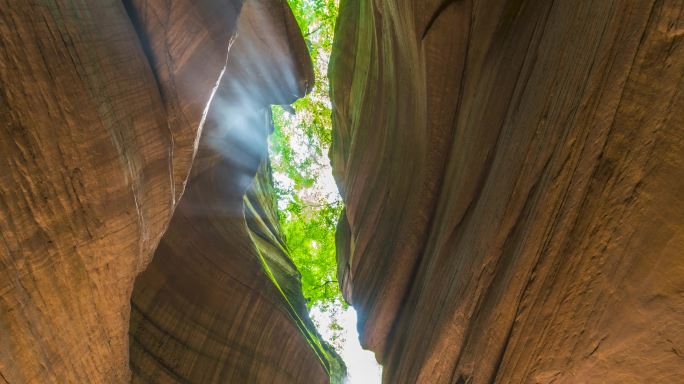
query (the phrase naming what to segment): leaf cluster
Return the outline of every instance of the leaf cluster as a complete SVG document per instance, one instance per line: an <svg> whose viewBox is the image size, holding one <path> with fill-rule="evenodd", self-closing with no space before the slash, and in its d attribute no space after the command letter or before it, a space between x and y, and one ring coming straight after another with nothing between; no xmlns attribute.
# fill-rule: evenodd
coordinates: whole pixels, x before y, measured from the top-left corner
<svg viewBox="0 0 684 384"><path fill-rule="evenodd" d="M289 0L289 4L302 31L312 58L316 82L311 93L293 104L297 115L291 115L281 107L273 106L274 132L270 139L271 155L281 226L290 255L302 276L303 291L310 307L316 305L325 310L336 303L344 303L336 279L335 236L336 223L342 209L342 204L338 196L334 197L326 196L320 185L321 174L331 171L326 155L331 143L331 109L328 91L327 67L332 47L335 20L337 16L338 0Z"/></svg>

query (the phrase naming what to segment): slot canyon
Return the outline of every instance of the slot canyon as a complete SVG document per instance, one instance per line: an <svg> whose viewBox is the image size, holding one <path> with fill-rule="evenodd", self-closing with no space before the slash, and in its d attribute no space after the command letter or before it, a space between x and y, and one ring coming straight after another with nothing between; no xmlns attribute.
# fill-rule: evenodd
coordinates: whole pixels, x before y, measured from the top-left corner
<svg viewBox="0 0 684 384"><path fill-rule="evenodd" d="M269 139L279 132L272 105L303 117L295 104L323 83L331 146L323 152L342 200L332 236L336 261L331 282L358 314L358 339L382 367L383 384L684 383L684 0L323 0L0 0L0 384L129 383L365 383L349 373L349 364L313 317L301 266L297 264L278 198L282 192ZM304 32L297 5L334 4L329 60L311 52L319 24Z"/></svg>

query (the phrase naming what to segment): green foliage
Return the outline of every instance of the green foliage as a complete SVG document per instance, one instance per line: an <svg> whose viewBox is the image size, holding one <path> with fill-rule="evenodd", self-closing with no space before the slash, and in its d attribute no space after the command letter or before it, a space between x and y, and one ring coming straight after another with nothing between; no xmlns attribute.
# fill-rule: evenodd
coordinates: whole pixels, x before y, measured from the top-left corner
<svg viewBox="0 0 684 384"><path fill-rule="evenodd" d="M332 140L331 131L331 106L329 98L329 85L327 75L328 64L331 54L334 32L335 22L338 12L338 0L289 0L290 6L301 29L310 53L314 67L315 81L311 94L295 102L293 106L297 112L300 122L299 126L300 130L299 134L303 134L313 145L317 140L319 145L315 147L318 157L323 156L322 149L330 146Z"/></svg>
<svg viewBox="0 0 684 384"><path fill-rule="evenodd" d="M289 0L290 5L304 36L313 61L316 80L312 93L293 104L297 114L293 116L280 107L273 107L274 132L271 138L271 158L274 175L281 225L292 258L302 275L303 290L309 306L318 305L323 308L337 302L343 302L336 279L335 238L335 228L342 206L339 196L329 196L321 184L322 174L331 172L327 155L331 140L331 111L328 93L327 66L330 55L338 4L338 0Z"/></svg>
<svg viewBox="0 0 684 384"><path fill-rule="evenodd" d="M308 205L300 200L295 194L285 210L281 214L281 221L287 244L292 258L301 273L304 296L308 299L309 306L314 304L329 303L336 299L342 299L337 283L336 274L335 246L335 225L342 208L340 202L327 203L317 206Z"/></svg>
<svg viewBox="0 0 684 384"><path fill-rule="evenodd" d="M326 56L323 59L327 62L329 58L332 47L335 20L338 12L339 0L287 0L293 12L311 52L312 58L315 63L320 55Z"/></svg>
<svg viewBox="0 0 684 384"><path fill-rule="evenodd" d="M271 159L279 210L279 217L285 240L291 256L302 276L302 287L309 309L315 306L330 317L333 345L338 349L343 341L340 336L341 328L337 320L341 307L346 309L346 304L342 298L336 276L335 232L337 221L342 209L342 203L338 194L331 195L325 181L330 179L331 169L326 155L332 142L331 129L331 107L328 91L327 67L332 47L335 20L337 16L338 0L288 0L304 36L312 58L316 80L312 93L292 104L297 114L291 115L278 105L273 107L274 132L270 139Z"/></svg>

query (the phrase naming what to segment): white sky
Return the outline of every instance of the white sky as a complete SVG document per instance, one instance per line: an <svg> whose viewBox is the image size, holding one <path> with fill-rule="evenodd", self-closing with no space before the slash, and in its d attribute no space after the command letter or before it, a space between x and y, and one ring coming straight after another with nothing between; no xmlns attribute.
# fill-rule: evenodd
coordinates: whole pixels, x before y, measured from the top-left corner
<svg viewBox="0 0 684 384"><path fill-rule="evenodd" d="M347 384L377 384L381 383L381 377L382 367L378 365L372 352L362 349L359 341L359 337L356 326L357 322L357 313L351 305L347 310L342 311L338 318L340 324L343 328L342 335L345 340L342 351L338 351L341 355L347 367L348 375ZM310 314L313 320L319 324L319 331L325 340L330 340L332 334L329 327L331 319L327 313L323 312L315 306L311 310Z"/></svg>

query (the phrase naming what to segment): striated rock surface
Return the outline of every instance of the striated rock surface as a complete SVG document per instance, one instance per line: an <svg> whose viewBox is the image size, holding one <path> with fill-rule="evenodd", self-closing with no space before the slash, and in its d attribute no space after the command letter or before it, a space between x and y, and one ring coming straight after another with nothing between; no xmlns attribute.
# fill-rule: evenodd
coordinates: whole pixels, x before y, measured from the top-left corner
<svg viewBox="0 0 684 384"><path fill-rule="evenodd" d="M328 346L323 344L308 317L298 273L288 256L280 233L267 157L267 136L271 130L270 104L290 103L305 94L313 82L310 59L292 14L284 1L247 1L242 10L237 37L229 55L228 65L208 113L206 125L185 193L148 269L137 279L132 298L130 341L133 382L250 383L328 383L330 375L339 382L345 371L341 361Z"/></svg>
<svg viewBox="0 0 684 384"><path fill-rule="evenodd" d="M226 65L228 49L233 40L235 29L243 0L122 0L141 38L142 44L154 72L167 115L168 125L172 139L172 161L175 199L179 198L183 192L190 168L195 155L207 110Z"/></svg>
<svg viewBox="0 0 684 384"><path fill-rule="evenodd" d="M285 1L250 1L240 39L230 51L242 2L209 0L56 2L0 1L0 289L0 383L231 382L327 382L329 373L344 371L329 348L321 343L306 315L296 270L290 263L275 220L266 155L270 103L289 103L304 94L313 82L310 63L303 40ZM192 190L177 211L168 234L159 242L182 195L196 152L198 165L190 177ZM132 303L131 296L136 278L150 262L156 249L155 262L138 278ZM251 184L247 205L244 209L243 196ZM260 164L259 179L251 183ZM199 140L206 120L209 127ZM211 102L216 92L222 100Z"/></svg>
<svg viewBox="0 0 684 384"><path fill-rule="evenodd" d="M338 227L339 277L346 298L359 310L363 345L372 349L383 366L385 383L674 383L684 377L684 49L684 3L678 0L621 2L557 1L348 1L342 1L330 74L334 112L333 168L347 207Z"/></svg>
<svg viewBox="0 0 684 384"><path fill-rule="evenodd" d="M54 383L125 382L128 377L127 332L130 294L136 274L148 263L174 208L170 173L172 140L156 81L123 5L115 0L83 5L65 1L45 2L3 1L0 5L0 166L0 327L0 383Z"/></svg>

